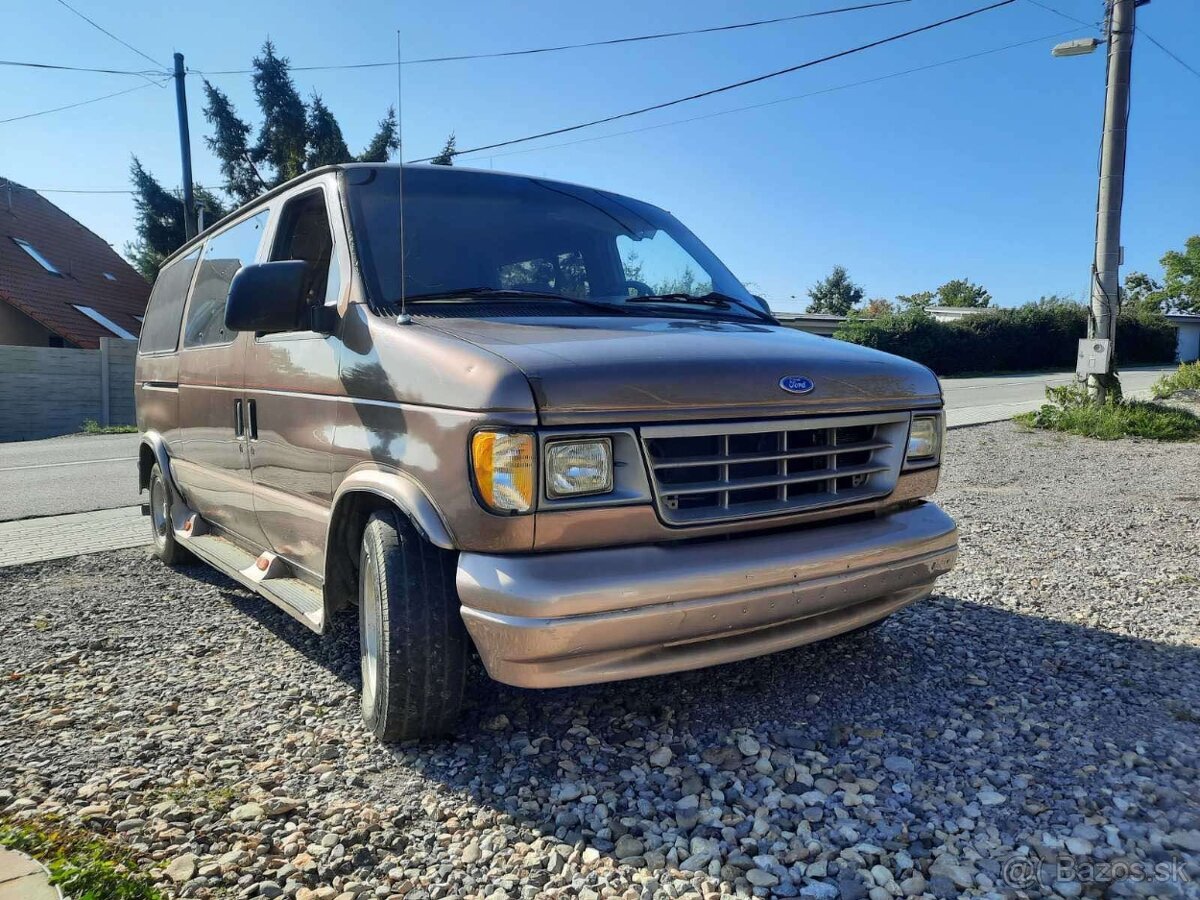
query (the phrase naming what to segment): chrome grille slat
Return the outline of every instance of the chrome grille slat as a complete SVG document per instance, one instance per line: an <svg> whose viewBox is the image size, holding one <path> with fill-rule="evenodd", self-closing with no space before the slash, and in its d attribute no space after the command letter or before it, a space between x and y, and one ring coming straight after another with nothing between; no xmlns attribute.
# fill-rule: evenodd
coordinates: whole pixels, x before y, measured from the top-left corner
<svg viewBox="0 0 1200 900"><path fill-rule="evenodd" d="M861 465L842 468L831 468L795 475L773 476L731 482L727 480L695 484L686 486L663 488L673 495L686 495L747 490L763 487L785 486L792 484L802 484L849 476L873 474L888 471L888 465Z"/></svg>
<svg viewBox="0 0 1200 900"><path fill-rule="evenodd" d="M794 459L826 455L835 451L834 446L825 445L818 447L789 451L781 450L773 453L732 455L727 459L719 455L687 458L656 463L656 468L665 469L728 463L732 464ZM862 441L836 446L836 452L841 453L856 451L886 449L891 445L882 441ZM779 432L780 442L787 432Z"/></svg>
<svg viewBox="0 0 1200 900"><path fill-rule="evenodd" d="M649 462L655 499L662 519L670 524L686 525L772 515L857 502L890 493L898 477L908 430L909 413L892 413L702 425L648 426L641 430L642 445Z"/></svg>

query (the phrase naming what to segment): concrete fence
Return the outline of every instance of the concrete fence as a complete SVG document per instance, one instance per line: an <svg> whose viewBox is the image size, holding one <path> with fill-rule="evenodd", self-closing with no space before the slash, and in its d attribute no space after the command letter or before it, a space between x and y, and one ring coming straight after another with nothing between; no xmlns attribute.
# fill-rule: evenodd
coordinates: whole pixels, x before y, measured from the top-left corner
<svg viewBox="0 0 1200 900"><path fill-rule="evenodd" d="M78 432L85 420L92 419L103 425L135 424L134 369L137 342L103 337L99 350L9 346L0 346L0 441L28 440Z"/></svg>

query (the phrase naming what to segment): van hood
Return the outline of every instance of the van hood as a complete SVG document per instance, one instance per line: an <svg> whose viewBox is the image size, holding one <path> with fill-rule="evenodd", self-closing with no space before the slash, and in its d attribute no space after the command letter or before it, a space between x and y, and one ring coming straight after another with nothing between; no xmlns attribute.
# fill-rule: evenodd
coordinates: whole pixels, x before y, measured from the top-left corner
<svg viewBox="0 0 1200 900"><path fill-rule="evenodd" d="M521 370L530 382L542 421L548 424L576 424L635 419L732 418L941 406L941 387L930 369L909 360L830 338L815 336L780 326L692 318L631 316L558 319L426 319L422 322L506 359ZM795 375L812 382L812 389L800 395L781 388L781 379Z"/></svg>

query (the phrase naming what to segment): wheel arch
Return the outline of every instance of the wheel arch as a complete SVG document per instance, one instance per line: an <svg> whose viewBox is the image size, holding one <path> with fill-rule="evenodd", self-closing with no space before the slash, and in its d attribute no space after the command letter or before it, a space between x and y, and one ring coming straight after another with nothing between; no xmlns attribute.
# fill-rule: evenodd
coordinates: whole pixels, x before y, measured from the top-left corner
<svg viewBox="0 0 1200 900"><path fill-rule="evenodd" d="M326 614L348 606L356 595L358 570L358 555L363 533L372 513L382 508L394 508L407 518L422 537L437 547L450 550L458 549L453 536L440 512L421 485L410 476L397 470L373 465L351 471L342 482L335 495L327 528L324 581Z"/></svg>
<svg viewBox="0 0 1200 900"><path fill-rule="evenodd" d="M156 461L164 475L169 488L174 491L174 483L170 465L170 460L164 439L157 431L149 430L143 434L139 448L138 469L139 490L145 490L149 489L150 474Z"/></svg>

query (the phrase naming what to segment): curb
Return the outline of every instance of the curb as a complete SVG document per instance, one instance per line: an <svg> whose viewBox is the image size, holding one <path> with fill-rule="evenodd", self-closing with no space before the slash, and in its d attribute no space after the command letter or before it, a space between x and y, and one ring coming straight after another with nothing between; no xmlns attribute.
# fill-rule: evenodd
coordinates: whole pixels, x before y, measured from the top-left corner
<svg viewBox="0 0 1200 900"><path fill-rule="evenodd" d="M63 900L63 895L58 888L50 883L48 870L41 863L24 853L0 847L0 900Z"/></svg>

